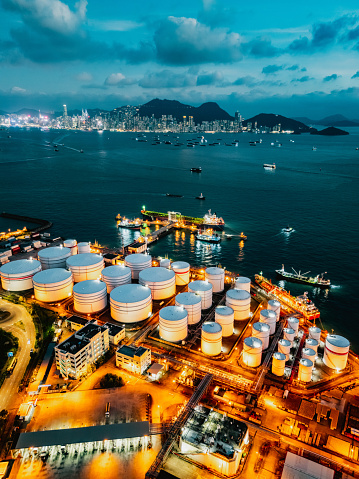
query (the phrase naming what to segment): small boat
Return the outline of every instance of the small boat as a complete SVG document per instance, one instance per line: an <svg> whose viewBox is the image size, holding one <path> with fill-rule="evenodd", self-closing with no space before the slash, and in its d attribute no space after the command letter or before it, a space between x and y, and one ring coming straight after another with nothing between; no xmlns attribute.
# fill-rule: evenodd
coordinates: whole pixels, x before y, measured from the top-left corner
<svg viewBox="0 0 359 479"><path fill-rule="evenodd" d="M276 169L276 167L275 163L271 164L263 164L263 167L266 169Z"/></svg>
<svg viewBox="0 0 359 479"><path fill-rule="evenodd" d="M169 197L174 197L181 198L184 196L182 195L167 193L166 193L166 196Z"/></svg>
<svg viewBox="0 0 359 479"><path fill-rule="evenodd" d="M226 235L225 236L228 241L232 240L233 236L233 235L228 234Z"/></svg>
<svg viewBox="0 0 359 479"><path fill-rule="evenodd" d="M123 218L118 224L118 228L123 228L135 230L140 230L141 226L141 222L139 219L131 220L128 219L124 217Z"/></svg>
<svg viewBox="0 0 359 479"><path fill-rule="evenodd" d="M55 148L54 151L58 152L60 150L57 148Z"/></svg>
<svg viewBox="0 0 359 479"><path fill-rule="evenodd" d="M202 172L202 168L200 167L192 167L191 170L191 172L201 173Z"/></svg>
<svg viewBox="0 0 359 479"><path fill-rule="evenodd" d="M251 146L255 146L258 144L254 141L250 141L249 144Z"/></svg>
<svg viewBox="0 0 359 479"><path fill-rule="evenodd" d="M241 232L241 235L240 233L239 237L241 241L245 241L247 240L247 236L243 234L245 233Z"/></svg>
<svg viewBox="0 0 359 479"><path fill-rule="evenodd" d="M192 144L187 144L187 147L192 148L194 148L194 145Z"/></svg>
<svg viewBox="0 0 359 479"><path fill-rule="evenodd" d="M312 149L312 151L316 151L317 149L317 147L313 146Z"/></svg>
<svg viewBox="0 0 359 479"><path fill-rule="evenodd" d="M81 148L80 153L84 153L83 148L82 150Z"/></svg>
<svg viewBox="0 0 359 479"><path fill-rule="evenodd" d="M294 229L288 225L288 226L282 229L282 232L286 233L290 233L294 231Z"/></svg>
<svg viewBox="0 0 359 479"><path fill-rule="evenodd" d="M200 230L196 235L196 239L200 241L211 243L218 244L221 242L221 238L217 233L213 233L213 229L209 229L202 232Z"/></svg>
<svg viewBox="0 0 359 479"><path fill-rule="evenodd" d="M164 141L164 144L169 145L173 144L169 141Z"/></svg>
<svg viewBox="0 0 359 479"><path fill-rule="evenodd" d="M202 192L200 195L196 197L196 199L203 200L205 200L205 196L203 196Z"/></svg>

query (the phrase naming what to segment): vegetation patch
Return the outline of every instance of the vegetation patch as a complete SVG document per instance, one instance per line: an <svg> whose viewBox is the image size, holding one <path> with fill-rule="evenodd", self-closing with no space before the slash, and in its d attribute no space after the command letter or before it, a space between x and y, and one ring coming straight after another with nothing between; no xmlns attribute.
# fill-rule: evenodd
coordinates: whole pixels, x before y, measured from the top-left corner
<svg viewBox="0 0 359 479"><path fill-rule="evenodd" d="M122 378L116 374L108 373L100 379L100 387L104 389L111 388L120 387L124 386L124 382Z"/></svg>

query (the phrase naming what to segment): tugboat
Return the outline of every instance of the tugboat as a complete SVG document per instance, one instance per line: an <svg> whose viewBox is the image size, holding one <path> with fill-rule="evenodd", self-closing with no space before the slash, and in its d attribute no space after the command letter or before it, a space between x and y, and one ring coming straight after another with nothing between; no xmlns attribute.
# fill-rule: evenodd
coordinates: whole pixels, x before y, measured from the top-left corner
<svg viewBox="0 0 359 479"><path fill-rule="evenodd" d="M196 239L200 241L211 243L218 244L221 242L221 238L217 233L213 233L213 229L208 229L204 231L197 230L199 231L196 235Z"/></svg>
<svg viewBox="0 0 359 479"><path fill-rule="evenodd" d="M202 193L198 196L196 196L196 199L203 200L205 200L205 195L204 197Z"/></svg>
<svg viewBox="0 0 359 479"><path fill-rule="evenodd" d="M310 285L325 288L331 288L331 283L329 279L324 279L324 273L321 274L314 277L305 276L311 272L309 271L305 273L298 272L293 269L294 273L286 272L282 264L282 269L276 270L276 274L281 278L285 279L285 280L297 283Z"/></svg>
<svg viewBox="0 0 359 479"><path fill-rule="evenodd" d="M291 233L295 230L293 228L288 225L288 226L282 229L282 232L287 233Z"/></svg>
<svg viewBox="0 0 359 479"><path fill-rule="evenodd" d="M138 219L130 220L124 217L123 217L121 221L118 222L118 228L123 228L135 230L140 230L141 226L141 222L140 219Z"/></svg>
<svg viewBox="0 0 359 479"><path fill-rule="evenodd" d="M174 197L181 198L184 196L182 195L167 193L166 193L166 196L169 197Z"/></svg>
<svg viewBox="0 0 359 479"><path fill-rule="evenodd" d="M192 167L191 170L191 172L201 173L202 172L202 168L200 167Z"/></svg>
<svg viewBox="0 0 359 479"><path fill-rule="evenodd" d="M271 164L263 164L263 166L265 169L269 169L273 170L271 169L276 169L276 167L275 163Z"/></svg>
<svg viewBox="0 0 359 479"><path fill-rule="evenodd" d="M241 232L241 235L240 233L239 237L241 241L245 241L247 240L247 236L243 234L245 233Z"/></svg>
<svg viewBox="0 0 359 479"><path fill-rule="evenodd" d="M207 214L203 216L203 227L206 228L211 228L215 230L223 231L224 229L225 223L223 219L224 218L217 217L216 213L211 214L211 210L209 210Z"/></svg>

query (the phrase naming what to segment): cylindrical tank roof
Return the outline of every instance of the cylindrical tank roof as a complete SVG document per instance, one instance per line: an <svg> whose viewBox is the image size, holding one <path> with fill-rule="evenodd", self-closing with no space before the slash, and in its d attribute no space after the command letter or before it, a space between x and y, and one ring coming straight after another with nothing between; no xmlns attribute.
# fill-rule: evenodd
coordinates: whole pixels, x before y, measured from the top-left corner
<svg viewBox="0 0 359 479"><path fill-rule="evenodd" d="M305 358L301 358L300 360L300 364L301 364L306 367L312 367L314 366L313 361L309 360L311 359Z"/></svg>
<svg viewBox="0 0 359 479"><path fill-rule="evenodd" d="M222 305L220 305L216 307L215 311L218 315L225 316L230 316L234 314L234 312L232 308L228 306Z"/></svg>
<svg viewBox="0 0 359 479"><path fill-rule="evenodd" d="M270 327L267 323L257 322L255 323L253 323L252 328L259 332L268 332L270 331Z"/></svg>
<svg viewBox="0 0 359 479"><path fill-rule="evenodd" d="M67 245L64 247L71 246L75 246L77 245L77 241L74 239L68 239L64 240L64 245Z"/></svg>
<svg viewBox="0 0 359 479"><path fill-rule="evenodd" d="M78 243L78 246L82 247L83 246L87 246L91 243L87 242L82 242Z"/></svg>
<svg viewBox="0 0 359 479"><path fill-rule="evenodd" d="M97 254L93 253L85 253L81 254L75 255L69 257L67 260L67 265L70 267L77 267L94 265L103 261L103 257Z"/></svg>
<svg viewBox="0 0 359 479"><path fill-rule="evenodd" d="M188 269L190 266L191 265L187 262L181 261L176 261L171 264L171 268L174 269Z"/></svg>
<svg viewBox="0 0 359 479"><path fill-rule="evenodd" d="M184 305L192 305L196 304L201 303L201 297L191 292L183 292L185 293L180 293L175 297L176 301Z"/></svg>
<svg viewBox="0 0 359 479"><path fill-rule="evenodd" d="M345 338L341 336L333 334L328 334L326 338L326 341L330 344L339 348L347 348L350 346L350 342Z"/></svg>
<svg viewBox="0 0 359 479"><path fill-rule="evenodd" d="M144 281L153 282L157 282L168 281L175 277L175 275L174 271L161 267L148 267L150 268L143 269L139 274L139 279Z"/></svg>
<svg viewBox="0 0 359 479"><path fill-rule="evenodd" d="M73 290L74 293L79 294L91 294L98 293L104 290L105 289L106 291L106 285L105 283L98 280L86 280L78 283L74 285Z"/></svg>
<svg viewBox="0 0 359 479"><path fill-rule="evenodd" d="M0 271L3 275L4 274L8 275L30 273L42 267L40 261L32 259L24 259L20 260L12 261L1 266Z"/></svg>
<svg viewBox="0 0 359 479"><path fill-rule="evenodd" d="M148 298L151 294L151 290L147 286L143 286L138 284L124 284L113 289L110 294L110 298L116 302L125 303L134 303L142 301Z"/></svg>
<svg viewBox="0 0 359 479"><path fill-rule="evenodd" d="M179 321L185 319L188 315L187 310L181 307L177 306L168 306L163 308L162 308L159 313L161 318L168 321Z"/></svg>
<svg viewBox="0 0 359 479"><path fill-rule="evenodd" d="M299 323L299 319L296 317L289 317L288 319L287 317L287 322L290 323L297 324Z"/></svg>
<svg viewBox="0 0 359 479"><path fill-rule="evenodd" d="M275 352L273 355L273 358L277 359L275 360L285 361L286 359L286 355L283 353L279 352Z"/></svg>
<svg viewBox="0 0 359 479"><path fill-rule="evenodd" d="M270 307L279 308L280 306L280 302L277 300L272 299L274 300L269 300L268 303L268 305L272 306Z"/></svg>
<svg viewBox="0 0 359 479"><path fill-rule="evenodd" d="M285 347L291 346L291 342L289 340L285 339L281 339L277 342L280 344Z"/></svg>
<svg viewBox="0 0 359 479"><path fill-rule="evenodd" d="M237 283L241 283L246 284L251 283L251 282L250 278L242 276L238 277L237 277L235 281Z"/></svg>
<svg viewBox="0 0 359 479"><path fill-rule="evenodd" d="M224 274L224 270L223 268L215 267L209 267L207 268L206 268L205 272L211 275L222 275Z"/></svg>
<svg viewBox="0 0 359 479"><path fill-rule="evenodd" d="M308 345L317 346L319 345L319 343L316 339L312 338L307 338L305 342L307 346Z"/></svg>
<svg viewBox="0 0 359 479"><path fill-rule="evenodd" d="M126 276L131 273L131 269L129 267L117 265L113 265L105 268L101 271L101 273L104 277L111 278L116 278L124 276Z"/></svg>
<svg viewBox="0 0 359 479"><path fill-rule="evenodd" d="M263 309L260 313L261 316L267 318L272 318L272 319L276 318L276 315L274 311L273 310Z"/></svg>
<svg viewBox="0 0 359 479"><path fill-rule="evenodd" d="M71 271L69 271L63 268L54 268L38 272L33 278L34 283L41 284L50 284L68 280L72 275Z"/></svg>
<svg viewBox="0 0 359 479"><path fill-rule="evenodd" d="M236 300L248 300L250 297L250 293L244 290L232 289L231 289L227 291L226 296L229 298Z"/></svg>
<svg viewBox="0 0 359 479"><path fill-rule="evenodd" d="M284 327L283 332L289 334L291 335L296 333L295 332L292 328L287 327L289 328L285 328Z"/></svg>
<svg viewBox="0 0 359 479"><path fill-rule="evenodd" d="M50 247L43 249L38 252L38 257L44 259L49 259L62 258L71 255L71 249L66 247L59 246L57 247Z"/></svg>
<svg viewBox="0 0 359 479"><path fill-rule="evenodd" d="M253 337L248 337L244 339L244 341L245 345L251 348L262 348L262 342L259 338Z"/></svg>
<svg viewBox="0 0 359 479"><path fill-rule="evenodd" d="M222 331L222 328L220 324L215 322L205 322L202 326L202 331L204 331L206 333L211 333L216 334Z"/></svg>
<svg viewBox="0 0 359 479"><path fill-rule="evenodd" d="M189 287L191 290L198 291L207 291L212 290L212 284L206 281L201 280L197 280L190 283L189 282Z"/></svg>
<svg viewBox="0 0 359 479"><path fill-rule="evenodd" d="M302 354L305 355L311 356L315 356L316 354L315 350L311 349L313 348L308 348L306 347L302 349Z"/></svg>
<svg viewBox="0 0 359 479"><path fill-rule="evenodd" d="M140 253L137 253L133 254L126 256L125 261L130 264L141 264L148 261L152 261L152 259L150 255L148 255Z"/></svg>
<svg viewBox="0 0 359 479"><path fill-rule="evenodd" d="M319 334L321 333L321 329L317 327L313 326L311 327L309 327L309 332L310 332L314 333Z"/></svg>

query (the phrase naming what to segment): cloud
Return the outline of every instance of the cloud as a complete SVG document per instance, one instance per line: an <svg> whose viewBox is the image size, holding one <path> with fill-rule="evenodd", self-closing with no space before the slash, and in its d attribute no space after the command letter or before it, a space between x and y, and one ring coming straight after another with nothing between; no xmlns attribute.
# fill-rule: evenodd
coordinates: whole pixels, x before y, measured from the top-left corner
<svg viewBox="0 0 359 479"><path fill-rule="evenodd" d="M197 78L197 86L210 85L214 85L218 86L219 85L223 85L223 74L218 71L214 71L216 72L208 73L203 73L198 75Z"/></svg>
<svg viewBox="0 0 359 479"><path fill-rule="evenodd" d="M232 84L235 85L242 86L242 85L250 87L255 85L258 83L256 79L254 77L247 75L249 76L240 77L235 80Z"/></svg>
<svg viewBox="0 0 359 479"><path fill-rule="evenodd" d="M133 30L144 26L144 23L137 22L128 20L88 20L88 24L95 29L103 31L121 31L121 32Z"/></svg>
<svg viewBox="0 0 359 479"><path fill-rule="evenodd" d="M269 75L274 74L284 69L284 65L268 65L262 69L262 73L266 75Z"/></svg>
<svg viewBox="0 0 359 479"><path fill-rule="evenodd" d="M297 65L293 65L291 66L286 68L286 70L290 71L294 71L299 70L300 66L299 68L299 65L295 64Z"/></svg>
<svg viewBox="0 0 359 479"><path fill-rule="evenodd" d="M198 12L197 19L202 23L214 27L233 25L236 17L236 8L228 6L223 3L219 2L215 0L203 0L203 8Z"/></svg>
<svg viewBox="0 0 359 479"><path fill-rule="evenodd" d="M359 71L358 71L350 78L352 79L359 78Z"/></svg>
<svg viewBox="0 0 359 479"><path fill-rule="evenodd" d="M305 76L295 79L292 80L291 83L303 83L313 80L314 78L308 76Z"/></svg>
<svg viewBox="0 0 359 479"><path fill-rule="evenodd" d="M77 74L75 78L79 81L84 82L89 82L93 80L93 77L91 73L87 72L82 72L78 74Z"/></svg>
<svg viewBox="0 0 359 479"><path fill-rule="evenodd" d="M121 87L131 85L137 82L136 81L135 79L124 77L126 76L119 72L117 73L113 73L111 74L105 79L104 84L106 86L114 86Z"/></svg>
<svg viewBox="0 0 359 479"><path fill-rule="evenodd" d="M280 55L281 50L273 46L270 40L261 38L258 37L246 43L242 43L242 51L246 54L251 56L260 58L269 57L274 57Z"/></svg>
<svg viewBox="0 0 359 479"><path fill-rule="evenodd" d="M180 88L192 86L195 86L197 81L197 77L187 72L183 73L176 73L170 70L163 70L161 71L153 72L148 74L141 79L138 83L140 87L145 88L161 88Z"/></svg>
<svg viewBox="0 0 359 479"><path fill-rule="evenodd" d="M333 74L328 76L327 76L323 78L323 82L335 81L336 80L341 76L337 74Z"/></svg>
<svg viewBox="0 0 359 479"><path fill-rule="evenodd" d="M154 34L157 58L159 62L174 65L186 65L206 63L229 63L241 60L242 56L240 49L241 39L239 34L235 33L229 33L226 29L218 28L212 29L193 18L179 17L170 16L166 19L161 21Z"/></svg>
<svg viewBox="0 0 359 479"><path fill-rule="evenodd" d="M11 88L10 93L13 94L23 94L27 93L27 90L17 86L15 86Z"/></svg>

